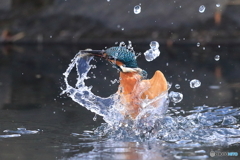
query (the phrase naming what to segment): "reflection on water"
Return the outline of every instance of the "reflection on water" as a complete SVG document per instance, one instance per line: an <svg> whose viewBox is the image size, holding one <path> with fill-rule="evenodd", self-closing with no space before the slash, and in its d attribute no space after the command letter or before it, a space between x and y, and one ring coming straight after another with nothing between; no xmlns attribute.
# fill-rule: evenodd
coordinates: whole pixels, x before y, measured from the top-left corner
<svg viewBox="0 0 240 160"><path fill-rule="evenodd" d="M59 86L64 87L62 74L68 66L70 60L78 50L87 48L102 49L106 45L94 45L90 44L77 46L7 46L1 47L0 60L0 118L2 135L14 135L16 134L2 132L6 130L17 131L17 128L25 128L31 131L40 131L36 134L18 134L14 137L1 139L0 150L1 148L0 159L86 159L90 157L94 159L145 159L164 158L168 159L175 158L194 158L203 159L209 157L210 150L217 151L238 152L239 130L239 99L240 79L239 72L240 66L238 53L240 48L233 46L229 47L221 45L221 49L216 46L206 46L205 50L196 46L167 48L161 47L161 56L150 63L145 62L143 55L139 57L139 65L145 67L150 76L158 69L163 71L171 85L180 84L179 90L172 86L171 91L181 92L184 96L183 100L175 106L171 102L165 120L157 125L163 131L171 131L169 135L164 137L162 133L157 133L159 138L143 142L135 142L122 139L114 140L107 133L102 138L92 133L97 128L100 134L101 127L105 127L100 116L97 116L97 121L93 121L94 114L74 103L67 97L58 97L61 91ZM104 98L116 92L118 84L110 82L119 76L115 69L100 60L92 62L98 67L91 70L90 79L86 80L86 85L93 85L92 92ZM201 87L192 89L189 84L192 79L198 79L201 83ZM148 44L136 44L135 51L143 51L149 48ZM70 74L71 84L75 84L76 76ZM214 55L220 55L220 60L215 62ZM189 139L187 133L193 133ZM83 132L87 130L92 132Z"/></svg>

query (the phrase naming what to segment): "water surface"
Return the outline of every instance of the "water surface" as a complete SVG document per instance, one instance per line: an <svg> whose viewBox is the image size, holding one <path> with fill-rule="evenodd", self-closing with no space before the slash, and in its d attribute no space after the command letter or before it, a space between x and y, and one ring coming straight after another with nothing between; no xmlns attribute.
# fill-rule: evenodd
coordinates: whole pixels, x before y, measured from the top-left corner
<svg viewBox="0 0 240 160"><path fill-rule="evenodd" d="M172 85L171 91L181 92L184 96L182 102L175 105L170 103L167 122L171 124L183 117L190 116L190 123L194 119L193 115L198 115L199 122L192 127L204 123L204 128L200 131L218 129L219 136L229 134L237 134L225 140L206 143L199 140L189 138L182 140L167 137L146 141L137 141L109 138L109 133L101 137L93 133L97 127L102 126L104 122L100 116L96 116L96 121L92 120L95 115L71 100L67 95L60 96L61 91L60 87L65 87L63 81L63 73L78 50L87 48L100 49L111 46L114 44L103 45L86 44L75 46L1 46L0 59L0 115L1 147L0 159L158 159L162 158L173 159L187 158L192 159L209 159L211 151L232 152L240 152L238 143L233 143L239 139L239 133L226 133L222 128L239 129L239 113L238 115L240 80L239 71L240 67L239 62L240 57L238 53L240 48L235 46L206 46L205 50L196 46L177 46L169 48L160 45L161 56L151 62L146 62L142 54L139 58L139 66L147 70L150 76L157 70L161 70ZM98 67L90 72L91 79L86 81L86 85L93 85L92 92L105 98L116 92L118 84L110 82L119 77L117 71L104 61L100 59L92 62ZM149 48L148 44L133 44L135 51L143 53ZM197 88L191 88L188 83L193 79L201 80L201 86ZM171 127L164 129L172 129L170 136L180 132L182 128L179 122L178 125L174 125L175 129ZM77 75L71 74L70 78L71 84L75 84ZM204 117L219 119L219 121L204 122ZM221 56L219 62L214 59L215 55ZM175 88L175 84L180 84L180 89ZM213 157L217 159L230 157ZM200 137L205 133L198 133ZM182 135L188 131L184 131Z"/></svg>

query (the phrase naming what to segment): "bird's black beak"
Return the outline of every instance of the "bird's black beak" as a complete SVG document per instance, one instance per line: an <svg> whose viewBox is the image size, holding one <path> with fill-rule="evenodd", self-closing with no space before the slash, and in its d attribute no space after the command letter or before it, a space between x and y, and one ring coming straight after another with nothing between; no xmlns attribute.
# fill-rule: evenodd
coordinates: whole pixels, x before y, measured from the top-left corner
<svg viewBox="0 0 240 160"><path fill-rule="evenodd" d="M103 57L106 58L106 55L105 50L80 50L79 55L80 56L82 57L89 56Z"/></svg>
<svg viewBox="0 0 240 160"><path fill-rule="evenodd" d="M77 55L81 57L94 56L104 58L110 62L115 68L121 71L122 71L121 67L119 67L116 63L116 59L115 59L112 57L106 54L105 50L80 50L79 55Z"/></svg>

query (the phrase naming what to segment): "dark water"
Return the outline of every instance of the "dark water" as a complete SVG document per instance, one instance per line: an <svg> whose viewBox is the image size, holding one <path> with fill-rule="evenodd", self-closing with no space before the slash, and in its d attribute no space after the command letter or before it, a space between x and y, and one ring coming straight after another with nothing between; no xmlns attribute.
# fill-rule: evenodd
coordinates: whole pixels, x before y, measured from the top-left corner
<svg viewBox="0 0 240 160"><path fill-rule="evenodd" d="M6 45L0 47L0 130L1 134L0 139L0 159L18 159L22 160L29 159L164 159L180 159L184 158L193 159L211 159L210 154L211 151L220 152L240 152L239 144L225 145L196 145L185 142L178 142L186 145L179 145L175 143L171 145L161 141L147 142L143 142L115 141L106 137L97 137L92 134L92 131L105 122L97 115L97 120L93 121L94 114L75 103L65 95L60 96L61 91L60 87L64 87L62 74L67 68L70 61L79 50L88 48L97 49L101 49L112 46L112 44L103 45L89 44L80 44L76 46L50 45L45 46L19 45ZM204 105L212 107L223 106L233 106L233 109L239 107L240 74L240 47L219 45L203 46L189 45L191 46L176 46L170 47L160 46L161 54L159 58L149 63L145 61L143 56L139 56L139 66L148 71L150 77L157 70L161 70L172 85L171 90L183 93L184 97L181 103L175 105L170 102L170 112L173 110L182 110L173 114L185 116L185 112L194 110L196 106L202 106ZM112 67L102 60L98 60L93 63L98 67L92 70L91 79L85 83L93 86L93 92L98 95L103 96L108 96L116 91L118 84L112 84L111 81L118 77L118 73ZM189 87L189 80L196 79L200 80L202 84L199 88L193 89ZM136 52L143 52L149 48L147 44L133 44ZM237 159L240 157L219 156L214 156L215 159ZM220 55L220 61L214 60L215 55ZM70 75L73 84L76 78L74 75ZM175 84L180 84L180 89L174 88ZM239 128L239 117L236 117L238 121L237 124Z"/></svg>

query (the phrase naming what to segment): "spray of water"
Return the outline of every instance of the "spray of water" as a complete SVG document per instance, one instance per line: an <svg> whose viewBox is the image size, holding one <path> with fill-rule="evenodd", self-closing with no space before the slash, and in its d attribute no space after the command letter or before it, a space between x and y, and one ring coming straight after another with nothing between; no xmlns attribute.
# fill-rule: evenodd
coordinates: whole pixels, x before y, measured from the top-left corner
<svg viewBox="0 0 240 160"><path fill-rule="evenodd" d="M143 141L151 139L155 139L162 140L169 143L168 145L191 147L197 147L203 144L220 145L224 144L229 145L240 142L240 126L237 119L239 118L240 112L238 108L228 107L213 107L203 106L195 107L195 109L190 111L185 111L180 108L168 108L169 103L168 98L173 100L177 99L177 103L182 97L182 95L176 92L170 92L175 96L170 96L166 93L163 94L151 100L147 99L141 101L142 109L137 117L133 120L121 114L125 108L123 104L119 103L119 96L117 93L105 98L96 95L91 92L91 86L86 86L84 81L89 78L87 75L91 68L90 61L94 58L89 56L83 56L79 51L72 61L64 74L64 80L67 87L62 91L80 105L102 117L106 121L92 133L99 136L108 136L115 139L122 139L132 141ZM68 77L73 68L76 68L78 78L75 86L71 86L68 82ZM150 106L155 102L159 102L158 107Z"/></svg>
<svg viewBox="0 0 240 160"><path fill-rule="evenodd" d="M104 98L94 94L91 90L93 87L85 85L85 80L89 78L87 75L91 68L90 62L94 58L90 56L83 56L83 53L80 51L74 58L64 74L64 80L67 88L62 91L70 97L76 102L82 106L98 115L102 116L105 121L110 126L114 126L114 128L118 128L125 124L130 125L137 128L139 126L139 122L144 119L144 125L147 125L149 121L153 121L158 118L163 116L167 109L168 105L168 94L164 93L160 95L153 99L144 99L140 102L142 107L140 113L135 120L130 119L126 117L120 113L124 113L124 108L125 110L124 104L120 103L119 96L117 93L113 94L106 98ZM73 68L76 68L78 77L75 86L71 86L68 82L68 77L71 72ZM156 105L160 107L153 107L152 104ZM123 46L122 42L120 45Z"/></svg>

